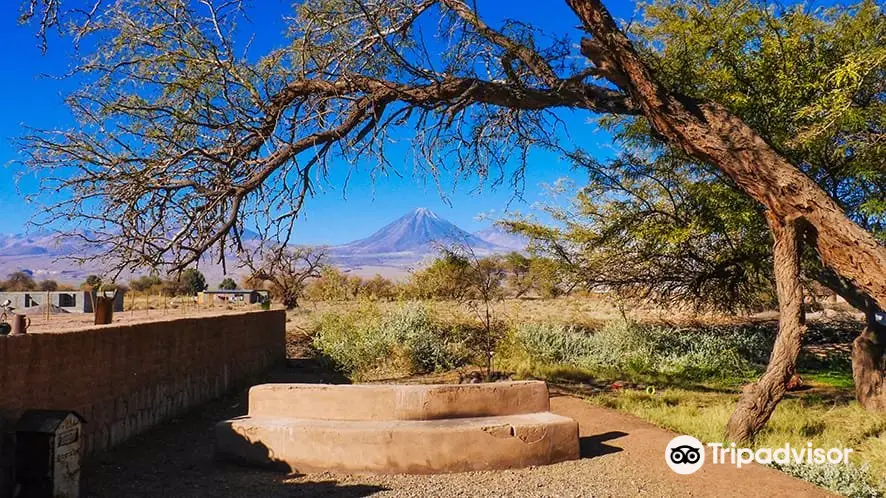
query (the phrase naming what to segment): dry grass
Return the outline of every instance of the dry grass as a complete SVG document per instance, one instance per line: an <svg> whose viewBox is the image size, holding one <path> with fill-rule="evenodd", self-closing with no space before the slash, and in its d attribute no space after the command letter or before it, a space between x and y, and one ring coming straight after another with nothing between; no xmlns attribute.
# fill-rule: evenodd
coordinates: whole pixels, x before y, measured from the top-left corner
<svg viewBox="0 0 886 498"><path fill-rule="evenodd" d="M853 458L856 463L870 465L869 476L886 476L886 416L866 412L854 400L850 375L843 364L835 367L833 360L810 364L802 376L814 388L802 394L793 394L780 404L773 417L756 442L758 447L805 446L808 441L819 447L848 447L854 450ZM607 386L615 380L570 365L540 365L527 358L506 354L499 358L499 366L519 377L555 379L563 385L598 387L583 392L597 392L587 397L592 402L636 415L655 424L680 433L691 434L704 441L718 441L723 439L726 423L735 406L740 386L751 378L685 382L650 377L630 380L656 385L658 392L652 396L641 390L624 389L607 392ZM653 309L634 309L624 312L613 302L603 297L571 297L552 300L506 300L498 305L498 316L512 326L528 322L540 322L598 329L605 322L627 318L634 321L681 327L706 327L761 326L774 329L775 314L765 313L753 316L701 315ZM361 304L356 302L306 302L303 307L290 313L290 331L303 337L310 334L313 321L324 313L358 310ZM844 342L855 333L857 316L843 316L838 328L820 312L811 316L810 340L819 346L828 342ZM425 303L441 321L463 323L477 320L462 303L430 301ZM451 372L414 380L425 382L449 382L458 380ZM402 306L399 302L376 303L382 314ZM875 483L886 491L886 482Z"/></svg>
<svg viewBox="0 0 886 498"><path fill-rule="evenodd" d="M510 324L534 321L591 328L595 328L608 321L626 318L642 322L684 326L737 324L752 321L770 321L776 317L771 313L763 313L752 316L740 316L712 313L697 313L667 309L643 307L632 307L628 309L621 309L616 301L604 295L592 296L576 296L545 300L539 299L507 299L495 305L496 317ZM327 312L355 310L362 304L358 301L303 301L300 307L290 312L290 317L297 326L307 327L314 316ZM459 322L477 319L465 304L452 301L424 301L438 317ZM399 307L404 303L397 301L381 301L376 303L383 312Z"/></svg>
<svg viewBox="0 0 886 498"><path fill-rule="evenodd" d="M755 447L781 447L788 443L795 447L802 447L811 441L817 448L844 447L853 449L853 463L870 465L870 475L886 477L886 415L865 411L857 402L820 396L814 392L810 394L792 395L780 403L768 424L758 436ZM666 389L651 395L644 392L628 390L589 396L588 400L599 405L624 411L681 434L690 434L704 442L723 441L726 424L735 407L738 398L736 394L720 392L701 392L679 389ZM886 491L886 480L876 484Z"/></svg>
<svg viewBox="0 0 886 498"><path fill-rule="evenodd" d="M253 305L237 303L217 303L209 305L195 303L193 298L183 297L174 298L158 296L146 296L142 295L133 297L125 296L124 301L124 311L114 312L114 324L134 323L148 321L166 320L178 317L195 317L254 310L260 309L259 305ZM50 332L65 331L90 326L94 323L94 315L90 313L65 313L44 314L40 313L29 313L28 315L32 322L28 332Z"/></svg>

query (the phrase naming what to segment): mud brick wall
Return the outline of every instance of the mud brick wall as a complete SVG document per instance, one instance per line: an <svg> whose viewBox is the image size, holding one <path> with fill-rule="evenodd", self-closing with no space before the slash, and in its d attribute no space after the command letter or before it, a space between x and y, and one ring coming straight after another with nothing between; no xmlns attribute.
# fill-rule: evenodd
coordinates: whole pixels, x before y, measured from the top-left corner
<svg viewBox="0 0 886 498"><path fill-rule="evenodd" d="M245 384L250 378L285 360L285 311L255 311L251 312L86 328L76 331L0 337L0 420L14 421L26 409L74 409L86 419L83 444L86 455L109 448L151 427Z"/></svg>

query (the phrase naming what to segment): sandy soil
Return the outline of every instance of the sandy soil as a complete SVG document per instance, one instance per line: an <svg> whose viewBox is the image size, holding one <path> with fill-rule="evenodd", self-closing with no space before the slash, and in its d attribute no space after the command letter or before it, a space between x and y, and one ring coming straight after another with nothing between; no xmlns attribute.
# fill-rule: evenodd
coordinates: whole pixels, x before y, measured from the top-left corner
<svg viewBox="0 0 886 498"><path fill-rule="evenodd" d="M131 324L145 322L170 320L187 317L213 316L223 314L238 313L250 310L255 310L259 308L250 306L225 308L220 306L214 307L205 307L199 308L194 306L189 308L167 309L147 309L126 310L122 312L114 312L114 324ZM94 315L90 313L56 313L48 315L32 314L27 315L31 320L31 324L28 329L28 333L40 333L71 332L79 329L95 327L94 322Z"/></svg>

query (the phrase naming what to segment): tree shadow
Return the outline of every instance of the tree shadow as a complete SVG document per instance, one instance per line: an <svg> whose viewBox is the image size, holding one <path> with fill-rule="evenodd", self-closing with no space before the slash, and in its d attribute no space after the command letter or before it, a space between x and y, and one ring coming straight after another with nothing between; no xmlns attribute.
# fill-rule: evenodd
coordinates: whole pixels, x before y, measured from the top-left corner
<svg viewBox="0 0 886 498"><path fill-rule="evenodd" d="M580 454L580 458L584 459L588 458L592 458L623 451L622 448L605 444L605 442L620 438L629 434L621 431L611 431L605 433L592 436L584 436L579 439Z"/></svg>
<svg viewBox="0 0 886 498"><path fill-rule="evenodd" d="M312 497L316 496L350 498L357 498L369 496L382 491L386 491L390 488L372 485L356 484L343 485L333 480L327 481L298 483L292 486L291 493L287 496L299 496Z"/></svg>
<svg viewBox="0 0 886 498"><path fill-rule="evenodd" d="M271 461L271 469L248 467L220 462L215 457L215 425L220 421L245 415L248 407L248 386L264 383L347 383L348 379L316 359L289 359L279 368L255 378L241 389L197 407L169 421L159 424L107 451L89 456L84 463L82 478L84 488L82 496L93 497L186 496L195 497L242 496L283 497L310 496L363 497L384 489L376 487L354 483L340 484L326 476L322 476L322 481L303 481L287 467Z"/></svg>
<svg viewBox="0 0 886 498"><path fill-rule="evenodd" d="M288 358L285 364L285 368L279 368L269 372L264 380L267 383L308 383L331 384L350 384L351 382L345 375L329 366L328 361L321 357L314 357L310 358Z"/></svg>

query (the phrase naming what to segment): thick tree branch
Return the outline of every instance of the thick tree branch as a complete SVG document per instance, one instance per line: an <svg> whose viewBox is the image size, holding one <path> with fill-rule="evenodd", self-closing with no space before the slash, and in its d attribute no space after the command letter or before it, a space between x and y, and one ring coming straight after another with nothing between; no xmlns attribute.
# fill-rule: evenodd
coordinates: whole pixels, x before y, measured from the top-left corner
<svg viewBox="0 0 886 498"><path fill-rule="evenodd" d="M861 228L847 217L834 200L740 119L719 104L698 101L671 93L657 82L625 34L619 30L615 22L599 0L566 0L593 38L598 52L606 51L605 58L626 78L621 83L656 131L671 143L699 161L714 165L727 174L740 188L779 218L788 219L804 217L817 233L817 251L824 263L871 296L882 307L886 307L886 250L878 244L871 233Z"/></svg>

